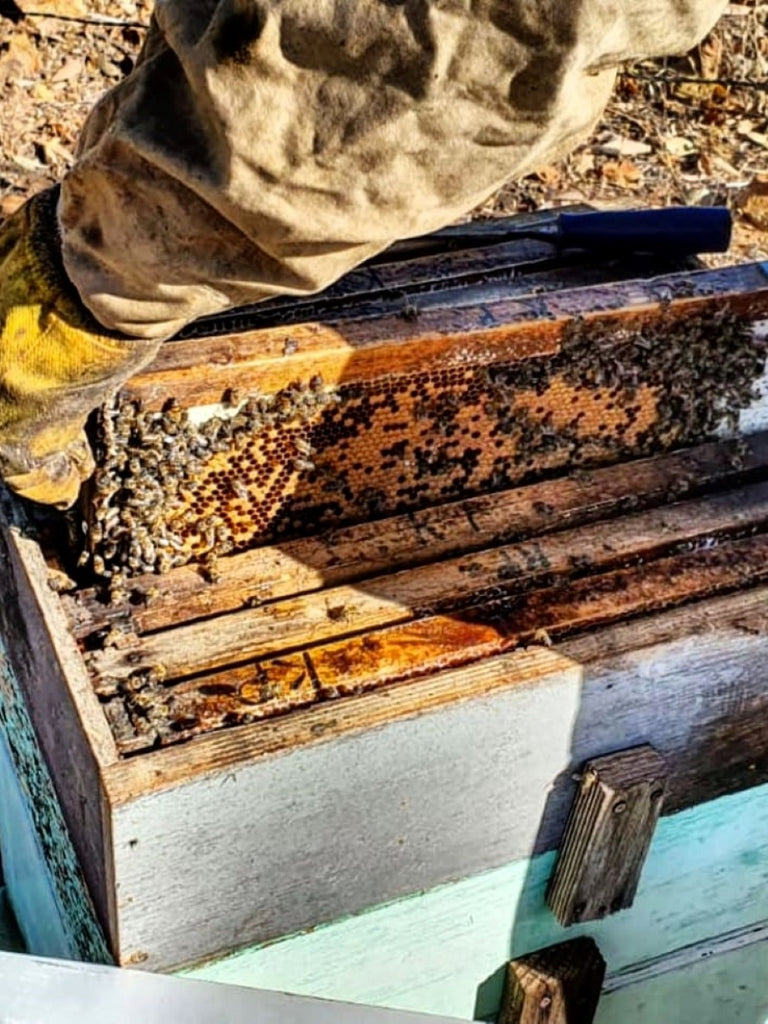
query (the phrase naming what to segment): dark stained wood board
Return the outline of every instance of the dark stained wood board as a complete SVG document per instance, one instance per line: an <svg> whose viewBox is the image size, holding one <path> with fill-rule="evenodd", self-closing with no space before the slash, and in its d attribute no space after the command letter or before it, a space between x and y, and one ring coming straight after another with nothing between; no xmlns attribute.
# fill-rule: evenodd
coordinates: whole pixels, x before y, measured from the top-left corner
<svg viewBox="0 0 768 1024"><path fill-rule="evenodd" d="M173 438L180 406L214 403L202 418L239 405L224 389L270 391L302 381L322 412L363 409L369 386L411 373L407 407L393 412L383 459L377 442L329 463L340 471L352 464L347 504L317 524L297 503L281 531L246 534L251 507L222 477L209 494L211 512L235 497L242 503L243 549L223 551L215 570L178 563L168 574L138 573L110 597L92 576L62 597L47 588L45 564L33 540L10 532L10 564L43 621L58 622L17 665L57 783L66 788L70 746L92 769L77 794L101 816L96 828L70 799L67 819L93 866L105 919L121 962L165 967L302 928L545 849L561 836L575 769L587 758L632 742L653 742L670 762L670 807L680 807L768 779L768 741L755 724L767 710L762 672L768 653L761 617L768 601L768 456L766 434L738 435L768 428L763 388L767 277L761 266L596 283L571 266L556 294L557 269L542 264L501 299L493 294L515 259L488 286L464 261L463 284L424 292L414 311L384 293L408 274L401 266L359 312L367 282L346 282L326 320L173 342L122 397L142 398L145 413L177 398L166 432ZM514 468L455 481L440 460L424 463L430 487L404 503L385 474L405 472L412 424L442 428L433 412L467 372L481 382L472 444L511 459L536 422L535 446ZM314 455L292 447L291 422L278 416L282 462ZM49 708L61 709L72 740L60 745ZM431 393L422 373L453 373ZM611 384L614 360L630 352L629 367ZM231 453L222 439L216 472L225 475ZM296 479L285 478L274 494L290 500ZM368 468L385 500L365 495ZM445 407L452 418L465 414L460 395ZM497 808L513 804L514 818L500 819ZM279 826L291 806L291 834ZM347 392L339 404L324 388Z"/></svg>
<svg viewBox="0 0 768 1024"><path fill-rule="evenodd" d="M561 640L553 625L554 651L537 646L493 654L503 622L514 644L509 605L491 600L479 606L480 618L443 616L448 631L464 624L476 639L483 629L491 645L478 660L435 661L432 671L242 726L220 728L170 746L140 750L112 761L96 748L108 817L104 852L121 890L110 921L125 963L146 955L154 966L173 964L244 939L274 935L515 858L556 845L562 831L575 768L590 756L618 747L629 737L651 740L671 763L671 805L689 806L691 798L758 784L768 776L765 729L757 729L766 701L761 668L768 654L768 634L758 631L768 589L754 584L765 563L764 534L736 537L687 551L684 565L655 562L602 574L577 580L582 591L531 592L530 623L538 634L550 603L560 622L573 614L576 627ZM253 932L227 893L248 891L261 900L248 873L258 862L276 887L258 914L259 928ZM361 827L376 850L401 828L409 838L401 853L389 848L374 877L354 868L355 835ZM558 649L601 635L606 656L581 663L557 654ZM231 838L244 820L260 854L230 855ZM299 834L314 848L312 877L291 867ZM39 574L39 556L12 537L18 555L15 572ZM435 636L424 619L402 628L427 631L411 649L414 665L423 650L435 652ZM454 825L468 819L488 837L481 849L466 846ZM720 753L716 735L731 728L744 742L726 746L727 771L719 778ZM288 800L295 828L289 837L269 826L270 815L283 814ZM416 833L386 817L405 807L422 823ZM510 801L509 782L514 779L516 813L510 821L499 820L499 802ZM210 871L196 858L182 866L181 850L210 850ZM38 581L38 597L45 614L61 600ZM197 919L198 906L207 923L181 934L173 921ZM369 661L350 660L348 682L372 669ZM49 653L41 652L38 670L54 686ZM422 833L441 849L437 860L418 845ZM231 909L232 927L210 910L223 902ZM261 701L257 672L242 683ZM612 576L619 586L600 585L592 597L585 587ZM457 820L459 798L470 801L471 815ZM36 704L36 716L45 721L48 710L45 700ZM578 727L570 725L575 700L580 706ZM30 678L27 689L45 693L38 679ZM467 746L468 735L484 737L481 746ZM438 785L445 798L436 804L430 796ZM334 818L334 806L343 814L343 829ZM88 695L73 693L77 707ZM350 879L369 879L362 888ZM66 764L58 769L66 785Z"/></svg>
<svg viewBox="0 0 768 1024"><path fill-rule="evenodd" d="M323 701L383 687L504 652L526 643L549 641L763 581L763 531L768 520L768 432L743 440L725 441L562 478L298 540L221 559L221 579L211 583L199 569L184 566L164 576L138 578L127 602L113 607L98 588L62 595L61 599L124 755L182 741L216 730L254 722Z"/></svg>
<svg viewBox="0 0 768 1024"><path fill-rule="evenodd" d="M12 672L20 685L48 763L58 799L71 830L72 840L100 922L108 938L114 915L114 892L111 885L107 827L103 767L116 762L120 756L112 733L97 700L58 597L47 586L47 567L37 543L14 524L13 503L0 498L0 577L3 589L0 604L0 627ZM57 840L53 834L42 830L39 839L44 848Z"/></svg>
<svg viewBox="0 0 768 1024"><path fill-rule="evenodd" d="M718 548L661 559L638 568L620 570L507 599L486 602L451 616L428 616L411 623L370 630L360 636L282 654L264 654L251 664L206 669L195 659L196 679L172 686L131 665L129 650L123 676L107 676L97 683L99 691L120 696L113 721L123 723L117 744L124 754L182 740L225 727L246 723L341 696L350 696L478 661L530 643L551 643L568 635L746 586L755 586L768 580L768 539L760 537L720 544ZM167 638L159 649L146 656L152 666L158 653L168 654L182 643L190 645L167 670L170 677L191 667L189 652L200 652L203 641L194 642L188 637ZM123 718L126 709L134 728Z"/></svg>
<svg viewBox="0 0 768 1024"><path fill-rule="evenodd" d="M730 492L654 509L534 539L492 548L385 575L295 596L144 636L119 635L115 644L89 653L88 663L95 676L114 682L161 664L168 677L182 676L315 642L410 620L435 612L449 613L491 599L507 600L542 585L558 585L572 577L597 575L603 570L635 562L647 565L650 573L654 560L679 547L717 552L719 536L762 529L768 516L768 483L756 483Z"/></svg>

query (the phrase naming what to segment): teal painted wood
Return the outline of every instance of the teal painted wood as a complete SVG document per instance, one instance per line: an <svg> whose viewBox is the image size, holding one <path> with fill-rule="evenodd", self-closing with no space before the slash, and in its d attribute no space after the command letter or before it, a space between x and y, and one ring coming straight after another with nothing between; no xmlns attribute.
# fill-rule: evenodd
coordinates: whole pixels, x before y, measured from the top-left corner
<svg viewBox="0 0 768 1024"><path fill-rule="evenodd" d="M7 659L3 642L0 637L0 851L7 897L28 950L40 955L108 962L110 957L77 863L48 770L43 760L16 681Z"/></svg>
<svg viewBox="0 0 768 1024"><path fill-rule="evenodd" d="M22 926L27 946L46 956L73 956L73 946L68 934L67 922L58 904L52 882L32 819L30 807L16 778L9 747L5 735L0 735L0 841L9 902Z"/></svg>
<svg viewBox="0 0 768 1024"><path fill-rule="evenodd" d="M254 948L186 972L195 977L460 1017L490 1017L498 1007L503 963L510 958L577 934L594 935L612 972L768 918L768 785L716 800L660 821L633 908L602 921L563 930L545 907L544 892L556 856L551 853L488 872L259 948ZM664 1015L647 1019L650 1024L676 1020Z"/></svg>
<svg viewBox="0 0 768 1024"><path fill-rule="evenodd" d="M768 1024L768 943L761 942L747 948L717 956L712 959L603 995L594 1024Z"/></svg>

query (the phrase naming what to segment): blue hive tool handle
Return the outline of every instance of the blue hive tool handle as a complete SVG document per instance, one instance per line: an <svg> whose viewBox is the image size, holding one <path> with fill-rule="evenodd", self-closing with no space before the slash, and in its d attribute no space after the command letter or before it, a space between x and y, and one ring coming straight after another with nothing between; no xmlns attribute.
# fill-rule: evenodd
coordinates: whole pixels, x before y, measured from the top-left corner
<svg viewBox="0 0 768 1024"><path fill-rule="evenodd" d="M557 219L557 244L562 247L596 250L608 250L619 255L625 252L644 252L677 255L727 251L730 243L732 219L727 207L671 207L652 210L574 213L561 213Z"/></svg>

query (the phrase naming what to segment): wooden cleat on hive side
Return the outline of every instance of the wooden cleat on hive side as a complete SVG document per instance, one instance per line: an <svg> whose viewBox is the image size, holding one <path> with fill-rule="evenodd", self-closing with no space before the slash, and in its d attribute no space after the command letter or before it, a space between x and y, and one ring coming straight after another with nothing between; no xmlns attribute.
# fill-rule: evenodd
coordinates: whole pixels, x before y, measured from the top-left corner
<svg viewBox="0 0 768 1024"><path fill-rule="evenodd" d="M547 903L562 926L601 918L632 906L663 802L667 770L664 760L652 747L646 745L593 759L586 765L582 774L579 792L574 802L546 896Z"/></svg>
<svg viewBox="0 0 768 1024"><path fill-rule="evenodd" d="M605 962L594 940L586 936L543 949L511 961L507 968L502 1006L497 1024L592 1024L597 1009L606 967Z"/></svg>

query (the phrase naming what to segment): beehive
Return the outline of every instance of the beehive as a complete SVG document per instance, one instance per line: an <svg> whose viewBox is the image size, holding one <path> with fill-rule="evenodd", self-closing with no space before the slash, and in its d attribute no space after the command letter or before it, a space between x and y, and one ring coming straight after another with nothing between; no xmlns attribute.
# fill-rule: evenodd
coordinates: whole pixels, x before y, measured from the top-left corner
<svg viewBox="0 0 768 1024"><path fill-rule="evenodd" d="M751 719L765 701L757 664L768 652L763 634L744 646L734 625L765 602L768 447L764 401L768 278L762 265L664 272L649 262L553 264L550 252L528 245L370 267L313 305L273 307L202 326L206 335L172 341L95 425L100 470L82 505L88 533L81 565L57 522L40 522L36 541L7 526L2 536L9 586L0 621L103 926L119 961L164 969L286 934L452 878L458 878L556 844L567 800L566 723L557 710L600 675L598 705L612 699L604 679L625 672L609 655L657 645L633 692L649 694L640 725L671 760L669 811L763 780L768 741ZM728 627L710 638L728 668L710 678L693 657L695 634L710 614ZM623 719L597 713L598 753L623 745ZM682 687L661 717L650 694L662 669ZM702 708L727 745L688 744ZM498 816L512 779L533 779L512 816ZM578 661L547 646L582 642ZM552 785L554 804L542 826L542 795ZM733 701L730 672L752 701ZM610 653L586 658L590 643ZM537 729L548 742L527 743Z"/></svg>

